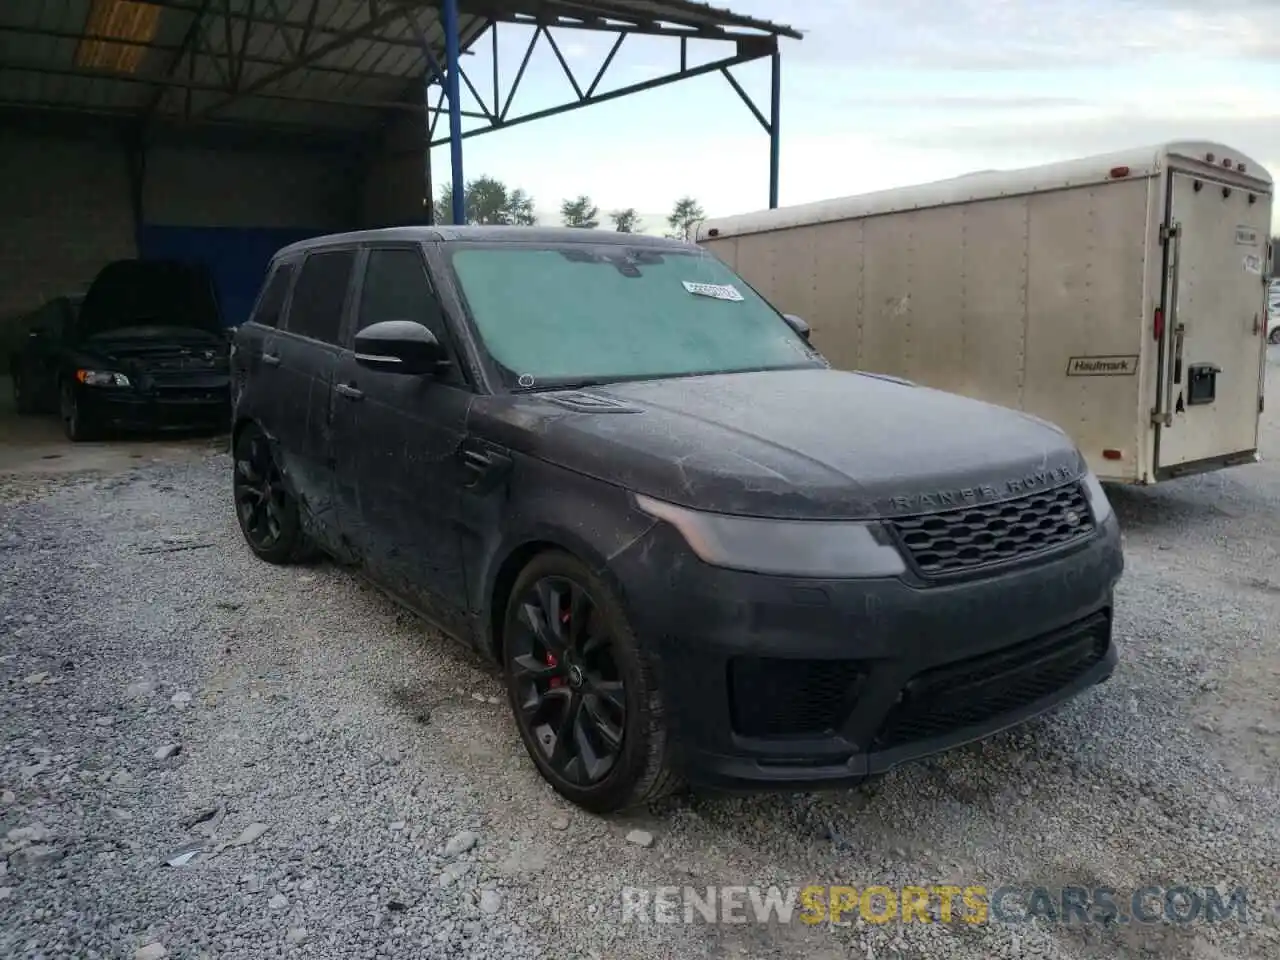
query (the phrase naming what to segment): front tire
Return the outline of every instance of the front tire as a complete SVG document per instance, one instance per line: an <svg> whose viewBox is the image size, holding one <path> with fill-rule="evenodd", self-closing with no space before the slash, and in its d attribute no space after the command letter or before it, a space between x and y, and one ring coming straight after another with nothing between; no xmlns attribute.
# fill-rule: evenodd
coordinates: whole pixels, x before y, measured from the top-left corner
<svg viewBox="0 0 1280 960"><path fill-rule="evenodd" d="M576 558L556 550L537 556L520 574L510 594L504 620L502 649L508 697L524 745L542 776L566 799L594 813L608 813L656 800L678 788L680 782L671 769L671 744L655 671L626 620L625 613L610 587Z"/></svg>
<svg viewBox="0 0 1280 960"><path fill-rule="evenodd" d="M1280 345L1280 326L1275 327L1277 328L1272 329L1268 336L1268 342L1273 345Z"/></svg>
<svg viewBox="0 0 1280 960"><path fill-rule="evenodd" d="M236 439L233 452L233 494L237 518L246 543L259 558L269 563L283 565L299 561L309 553L309 546L301 525L298 504L285 482L267 437L258 427L251 425L242 430Z"/></svg>
<svg viewBox="0 0 1280 960"><path fill-rule="evenodd" d="M13 396L16 413L20 415L30 415L36 413L36 405L20 369L14 369L11 375Z"/></svg>
<svg viewBox="0 0 1280 960"><path fill-rule="evenodd" d="M60 413L65 435L73 443L90 441L98 439L98 431L86 417L75 390L69 381L63 381L60 386Z"/></svg>

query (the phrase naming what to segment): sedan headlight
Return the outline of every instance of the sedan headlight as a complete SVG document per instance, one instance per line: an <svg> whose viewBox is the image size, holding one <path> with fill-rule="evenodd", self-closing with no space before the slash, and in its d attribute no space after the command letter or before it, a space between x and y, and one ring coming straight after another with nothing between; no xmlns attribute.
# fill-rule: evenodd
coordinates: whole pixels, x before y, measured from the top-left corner
<svg viewBox="0 0 1280 960"><path fill-rule="evenodd" d="M634 500L641 511L674 527L700 559L713 566L764 574L835 579L894 577L906 572L900 552L886 539L879 525L844 521L796 521L745 517L696 511L638 494Z"/></svg>
<svg viewBox="0 0 1280 960"><path fill-rule="evenodd" d="M1096 524L1100 525L1110 517L1114 512L1105 491L1097 477L1092 471L1088 471L1084 479L1084 484L1089 504L1094 515Z"/></svg>
<svg viewBox="0 0 1280 960"><path fill-rule="evenodd" d="M76 381L89 386L124 387L131 387L131 382L125 374L117 372L80 369L76 371Z"/></svg>

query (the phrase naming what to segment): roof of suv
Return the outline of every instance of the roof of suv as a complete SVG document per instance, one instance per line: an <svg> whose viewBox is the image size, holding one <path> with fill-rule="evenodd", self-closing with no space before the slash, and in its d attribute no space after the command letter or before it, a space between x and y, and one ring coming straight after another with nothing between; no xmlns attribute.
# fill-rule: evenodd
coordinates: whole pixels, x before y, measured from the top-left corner
<svg viewBox="0 0 1280 960"><path fill-rule="evenodd" d="M278 257L338 244L369 242L459 242L466 241L558 243L571 242L584 242L678 249L700 249L684 241L643 234L623 233L607 230L560 227L442 225L438 226L402 226L324 235L305 239L281 248L277 253Z"/></svg>

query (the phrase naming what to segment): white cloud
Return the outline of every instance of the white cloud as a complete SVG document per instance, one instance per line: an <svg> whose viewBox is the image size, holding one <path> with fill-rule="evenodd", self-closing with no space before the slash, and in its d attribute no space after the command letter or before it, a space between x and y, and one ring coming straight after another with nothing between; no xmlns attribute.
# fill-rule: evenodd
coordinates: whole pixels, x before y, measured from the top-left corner
<svg viewBox="0 0 1280 960"><path fill-rule="evenodd" d="M1189 0L899 0L811 0L784 13L770 0L737 0L734 10L768 18L788 19L807 36L788 51L801 61L845 62L994 69L1054 65L1113 64L1116 60L1193 49L1203 56L1277 59L1280 45L1272 28L1277 10L1273 0L1215 0L1211 5Z"/></svg>
<svg viewBox="0 0 1280 960"><path fill-rule="evenodd" d="M772 0L717 0L739 12L787 22L807 32L805 41L785 45L781 200L785 204L922 182L982 169L1010 168L1179 139L1224 141L1280 175L1280 28L1280 0L1216 0L1212 6L1188 0L980 0L814 0L785 9ZM711 215L761 208L767 201L768 141L723 81L713 76L467 142L469 173L491 173L529 190L554 223L560 198L585 192L605 211L625 206L662 212L685 193L697 197ZM650 44L617 65L628 71L671 69L670 50ZM768 81L746 69L738 76L759 96ZM645 214L645 221L658 230L664 215ZM585 37L594 50L609 38ZM563 50L580 38L559 39Z"/></svg>

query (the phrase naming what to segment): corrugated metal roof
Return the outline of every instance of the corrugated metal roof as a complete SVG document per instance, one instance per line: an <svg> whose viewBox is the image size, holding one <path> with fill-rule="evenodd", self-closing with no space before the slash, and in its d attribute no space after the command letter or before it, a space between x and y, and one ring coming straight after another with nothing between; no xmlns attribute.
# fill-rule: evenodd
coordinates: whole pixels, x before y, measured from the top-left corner
<svg viewBox="0 0 1280 960"><path fill-rule="evenodd" d="M5 0L0 3L0 106L63 109L193 121L204 119L358 130L378 124L388 111L420 108L415 92L427 68L418 30L443 62L443 33L435 0ZM797 31L689 0L461 0L460 32L464 50L495 21L676 32L733 39L748 34L799 37Z"/></svg>

